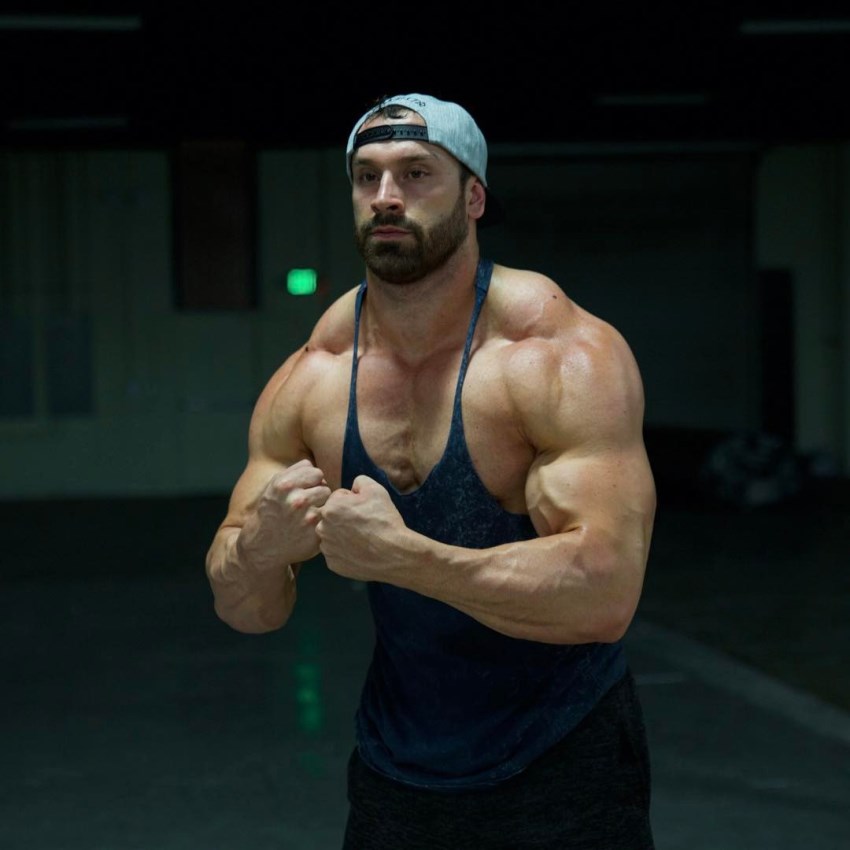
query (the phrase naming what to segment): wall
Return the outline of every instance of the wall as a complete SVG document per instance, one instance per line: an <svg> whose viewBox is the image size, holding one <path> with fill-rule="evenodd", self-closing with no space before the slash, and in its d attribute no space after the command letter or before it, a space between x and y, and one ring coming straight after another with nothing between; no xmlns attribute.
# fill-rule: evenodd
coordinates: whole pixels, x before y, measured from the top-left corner
<svg viewBox="0 0 850 850"><path fill-rule="evenodd" d="M302 342L324 305L361 279L361 266L353 246L347 181L338 151L259 151L258 156L257 310L184 312L175 308L169 154L164 151L0 152L0 379L0 498L223 493L229 491L245 460L247 422L258 391L289 351ZM770 150L757 162L748 155L591 158L493 155L490 178L511 214L510 224L482 233L483 250L501 262L547 271L578 301L620 328L636 352L647 386L647 424L688 428L748 429L758 427L760 378L755 270L783 266L795 274L798 438L803 450L825 452L848 472L847 268L846 147ZM299 298L285 293L285 271L296 266L316 267L323 283L315 297Z"/></svg>
<svg viewBox="0 0 850 850"><path fill-rule="evenodd" d="M758 427L758 395L754 287L751 232L753 163L751 155L736 152L721 156L645 156L633 158L554 158L532 161L521 159L495 164L492 179L511 214L509 232L497 235L491 250L514 265L542 270L554 277L575 301L615 325L630 343L643 373L647 402L647 425L732 430Z"/></svg>
<svg viewBox="0 0 850 850"><path fill-rule="evenodd" d="M261 223L258 236L260 309L249 311L178 311L175 307L169 156L163 151L91 152L67 153L12 153L0 157L2 211L0 221L0 314L18 333L0 348L3 385L21 385L20 374L32 372L34 397L22 406L20 389L0 394L6 415L0 418L0 498L228 492L245 461L247 422L257 393L292 345L297 345L333 295L338 281L354 285L359 271L346 211L326 216L328 157L325 153L263 153L258 159ZM303 299L285 293L285 269L305 265L319 268L331 286L318 297ZM88 367L88 388L83 404L58 407L50 394ZM49 353L63 345L50 330L58 321L73 329L63 357ZM347 181L344 172L336 177L336 192L346 204ZM343 248L331 251L328 240Z"/></svg>
<svg viewBox="0 0 850 850"><path fill-rule="evenodd" d="M756 218L756 254L759 267L786 269L792 276L795 315L794 344L796 352L794 378L797 442L801 451L822 455L846 475L850 469L850 276L850 146L826 145L782 148L771 151L764 157L758 176L758 202Z"/></svg>

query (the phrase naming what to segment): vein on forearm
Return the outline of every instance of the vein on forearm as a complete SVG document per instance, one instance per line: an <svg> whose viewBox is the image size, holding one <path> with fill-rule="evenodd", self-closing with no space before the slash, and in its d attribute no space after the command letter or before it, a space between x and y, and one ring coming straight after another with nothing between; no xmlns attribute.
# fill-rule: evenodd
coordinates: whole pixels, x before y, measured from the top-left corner
<svg viewBox="0 0 850 850"><path fill-rule="evenodd" d="M418 557L399 573L400 582L411 589L440 600L468 614L485 625L510 636L553 643L579 643L616 640L623 634L634 612L641 588L646 545L639 539L629 546L607 539L603 531L578 527L570 531L480 550L449 546L424 540Z"/></svg>
<svg viewBox="0 0 850 850"><path fill-rule="evenodd" d="M238 631L253 633L265 632L279 628L286 622L294 606L296 597L296 577L300 565L283 565L278 569L261 572L252 568L239 556L238 545L239 528L221 530L218 542L211 550L207 565L207 569L214 595L214 606L218 616Z"/></svg>

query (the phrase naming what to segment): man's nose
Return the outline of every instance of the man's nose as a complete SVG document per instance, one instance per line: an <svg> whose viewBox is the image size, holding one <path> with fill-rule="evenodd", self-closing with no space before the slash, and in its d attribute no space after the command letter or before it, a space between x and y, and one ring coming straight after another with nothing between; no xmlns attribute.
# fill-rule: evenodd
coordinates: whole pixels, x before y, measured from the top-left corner
<svg viewBox="0 0 850 850"><path fill-rule="evenodd" d="M396 210L403 207L403 200L401 191L392 174L388 172L382 175L379 187L373 199L372 207L377 211L382 211L391 209Z"/></svg>

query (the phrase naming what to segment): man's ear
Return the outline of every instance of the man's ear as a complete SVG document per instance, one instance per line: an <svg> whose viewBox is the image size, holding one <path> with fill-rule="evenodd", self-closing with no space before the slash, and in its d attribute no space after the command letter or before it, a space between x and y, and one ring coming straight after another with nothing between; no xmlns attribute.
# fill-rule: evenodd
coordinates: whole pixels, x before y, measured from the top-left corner
<svg viewBox="0 0 850 850"><path fill-rule="evenodd" d="M472 219L480 220L484 213L486 200L486 192L484 187L478 178L474 177L468 182L468 190L469 194L467 203L469 215Z"/></svg>

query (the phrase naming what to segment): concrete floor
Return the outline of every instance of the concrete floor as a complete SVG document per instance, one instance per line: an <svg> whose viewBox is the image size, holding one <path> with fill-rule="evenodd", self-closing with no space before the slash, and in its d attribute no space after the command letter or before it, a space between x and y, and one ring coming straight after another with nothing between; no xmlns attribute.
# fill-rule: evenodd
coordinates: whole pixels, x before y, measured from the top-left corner
<svg viewBox="0 0 850 850"><path fill-rule="evenodd" d="M26 850L337 850L346 814L344 768L352 742L353 710L371 646L372 632L362 586L331 575L316 560L302 572L299 605L285 630L265 636L238 635L215 619L203 571L203 553L224 508L224 499L207 499L9 504L0 506L0 532L4 537L0 610L0 659L6 677L0 719L0 849ZM642 605L626 641L646 711L653 766L653 817L657 850L845 850L850 847L850 597L846 500L819 492L778 508L744 511L701 504L661 505Z"/></svg>

